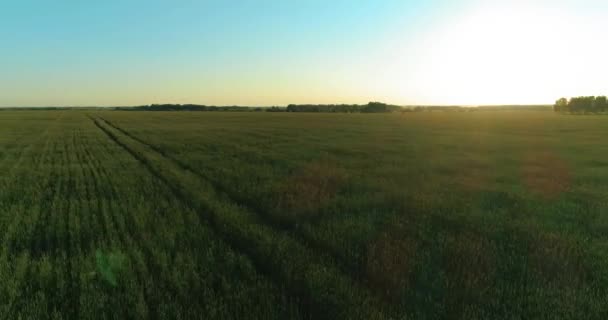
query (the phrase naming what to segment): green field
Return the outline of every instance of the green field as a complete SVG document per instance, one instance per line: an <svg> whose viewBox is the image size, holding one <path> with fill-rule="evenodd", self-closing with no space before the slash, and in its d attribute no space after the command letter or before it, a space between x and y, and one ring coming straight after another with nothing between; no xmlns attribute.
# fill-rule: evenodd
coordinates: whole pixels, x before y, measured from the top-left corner
<svg viewBox="0 0 608 320"><path fill-rule="evenodd" d="M589 319L608 318L608 117L599 116L572 116L536 111L429 112L398 114L350 114L79 111L0 111L0 318L5 319Z"/></svg>

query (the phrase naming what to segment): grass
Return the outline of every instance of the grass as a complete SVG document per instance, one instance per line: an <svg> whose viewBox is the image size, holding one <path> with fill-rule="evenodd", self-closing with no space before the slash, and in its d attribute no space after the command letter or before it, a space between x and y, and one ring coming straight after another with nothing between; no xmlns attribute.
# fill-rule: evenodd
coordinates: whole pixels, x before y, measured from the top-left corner
<svg viewBox="0 0 608 320"><path fill-rule="evenodd" d="M83 111L6 111L0 113L0 291L0 317L5 318L124 318L157 319L177 318L332 319L502 319L529 318L564 319L603 319L608 313L608 224L606 195L608 191L607 118L596 116L567 117L549 112L511 111L459 113L363 114L219 113Z"/></svg>

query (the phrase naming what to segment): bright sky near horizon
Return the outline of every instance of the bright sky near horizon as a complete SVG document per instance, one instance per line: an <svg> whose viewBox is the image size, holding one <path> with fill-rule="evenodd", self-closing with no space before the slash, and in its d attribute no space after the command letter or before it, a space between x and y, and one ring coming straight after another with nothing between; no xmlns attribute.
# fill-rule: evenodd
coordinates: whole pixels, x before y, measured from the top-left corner
<svg viewBox="0 0 608 320"><path fill-rule="evenodd" d="M608 95L608 0L516 0L502 1L480 0L232 0L219 1L170 0L107 0L103 1L51 0L0 1L0 106L101 106L161 103L195 103L213 105L285 105L291 103L365 103L372 100L398 104L549 104L561 96Z"/></svg>

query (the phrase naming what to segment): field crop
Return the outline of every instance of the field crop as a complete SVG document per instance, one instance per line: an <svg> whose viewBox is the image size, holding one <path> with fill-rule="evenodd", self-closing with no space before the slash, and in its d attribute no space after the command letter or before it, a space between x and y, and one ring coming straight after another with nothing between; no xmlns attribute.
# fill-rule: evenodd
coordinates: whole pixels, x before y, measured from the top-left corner
<svg viewBox="0 0 608 320"><path fill-rule="evenodd" d="M608 314L608 188L608 118L601 116L570 116L538 111L433 112L398 114L331 114L86 111L0 111L0 318L135 319L604 319Z"/></svg>

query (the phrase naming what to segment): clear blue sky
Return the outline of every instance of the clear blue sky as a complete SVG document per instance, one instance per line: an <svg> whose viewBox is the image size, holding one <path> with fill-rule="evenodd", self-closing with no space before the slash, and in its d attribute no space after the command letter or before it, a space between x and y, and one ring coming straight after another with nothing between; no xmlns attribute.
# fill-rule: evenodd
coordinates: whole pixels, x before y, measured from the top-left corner
<svg viewBox="0 0 608 320"><path fill-rule="evenodd" d="M493 82L474 80L484 75L488 65L503 65L501 44L490 41L496 50L485 54L495 57L479 68L475 54L488 37L506 37L509 46L536 46L536 41L521 36L531 33L552 41L556 33L544 27L555 20L543 20L542 13L554 18L565 12L576 18L583 18L605 35L606 5L598 1L540 2L534 8L522 1L515 5L505 4L488 5L489 1L394 0L270 1L132 1L22 0L3 2L0 6L0 106L85 105L129 105L155 103L183 103L261 105L281 105L291 103L363 103L369 100L382 100L401 104L418 103L515 103L528 96L532 103L551 102L554 93L595 93L604 87L570 88L559 82L543 97L489 90L497 97L470 97L474 87ZM607 54L606 46L598 44L593 57L581 56L567 65L585 59L600 64L600 70L607 70L599 55ZM503 56L516 66L535 65L533 60L541 56L511 58ZM511 30L507 23L491 26L505 11L509 20L524 26ZM549 69L560 62L556 60L542 69L532 70L534 79L541 81ZM499 68L515 85L517 75ZM495 86L503 89L511 83L500 79ZM590 32L573 30L572 37ZM547 40L540 49L548 48L554 43ZM464 62L470 68L460 69Z"/></svg>

